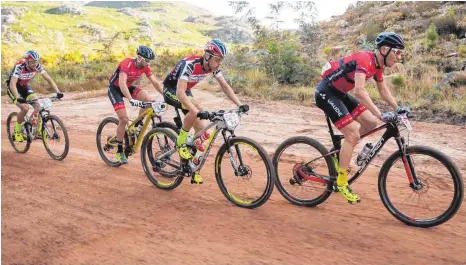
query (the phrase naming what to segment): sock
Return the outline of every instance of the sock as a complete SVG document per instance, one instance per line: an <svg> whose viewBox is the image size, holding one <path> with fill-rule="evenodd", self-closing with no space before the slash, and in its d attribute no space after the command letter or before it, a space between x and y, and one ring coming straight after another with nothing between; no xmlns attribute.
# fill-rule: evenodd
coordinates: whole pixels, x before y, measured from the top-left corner
<svg viewBox="0 0 466 265"><path fill-rule="evenodd" d="M188 134L189 131L186 131L183 127L180 131L180 133L177 139L177 145L179 146L186 143L186 141Z"/></svg>
<svg viewBox="0 0 466 265"><path fill-rule="evenodd" d="M121 153L123 152L123 143L124 142L120 141L117 140L118 147L118 151L116 152Z"/></svg>
<svg viewBox="0 0 466 265"><path fill-rule="evenodd" d="M16 122L15 129L15 131L20 131L21 127L21 123Z"/></svg>
<svg viewBox="0 0 466 265"><path fill-rule="evenodd" d="M342 186L348 183L348 176L347 178L348 173L346 169L338 168L338 172L337 183L338 186Z"/></svg>

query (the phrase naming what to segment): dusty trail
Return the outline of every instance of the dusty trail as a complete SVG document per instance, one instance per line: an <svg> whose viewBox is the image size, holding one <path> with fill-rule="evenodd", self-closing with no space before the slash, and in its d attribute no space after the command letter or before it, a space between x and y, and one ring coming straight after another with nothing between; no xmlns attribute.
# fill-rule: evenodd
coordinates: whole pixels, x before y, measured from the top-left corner
<svg viewBox="0 0 466 265"><path fill-rule="evenodd" d="M191 185L186 181L174 191L166 192L158 189L148 181L140 165L139 154L130 157L130 165L118 168L110 168L100 159L95 144L95 135L98 124L105 116L114 115L107 97L93 99L77 100L68 99L55 104L53 111L65 121L71 141L69 156L62 162L51 161L40 142L34 142L28 153L22 155L14 152L7 139L5 127L6 116L17 108L10 104L2 104L2 264L312 264L342 263L347 264L466 264L466 234L466 214L465 203L455 217L443 225L430 229L408 227L395 219L385 210L377 192L377 176L383 160L396 149L394 143L388 143L375 163L354 186L364 201L356 206L351 206L338 196L333 196L318 208L304 208L291 205L275 190L270 200L263 206L254 210L241 209L230 204L221 193L215 180L211 158L202 170L205 183L200 186ZM256 100L245 100L251 107L250 115L244 117L236 135L246 135L262 144L271 155L280 142L293 135L311 135L329 146L323 113L317 108L302 107L279 102L263 102ZM464 176L466 172L466 127L412 122L414 129L410 143L427 145L439 149L455 159ZM217 94L196 90L195 96L203 99L207 109L229 108L233 106L228 100ZM173 116L171 110L163 119L170 120ZM379 133L369 139L378 140ZM130 113L135 114L138 110L130 108Z"/></svg>

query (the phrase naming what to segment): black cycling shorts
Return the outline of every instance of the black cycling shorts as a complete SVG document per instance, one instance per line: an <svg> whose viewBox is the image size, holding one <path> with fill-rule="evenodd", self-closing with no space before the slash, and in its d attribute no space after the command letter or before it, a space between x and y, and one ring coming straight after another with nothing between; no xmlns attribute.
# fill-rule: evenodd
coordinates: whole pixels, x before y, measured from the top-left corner
<svg viewBox="0 0 466 265"><path fill-rule="evenodd" d="M367 109L364 105L360 104L359 100L353 96L348 93L345 94L333 87L328 85L325 81L321 81L318 86L315 92L315 99L317 107L323 110L324 112L330 119L338 129L343 128L352 122Z"/></svg>
<svg viewBox="0 0 466 265"><path fill-rule="evenodd" d="M125 107L123 99L124 96L121 90L118 86L110 85L108 88L108 96L113 106L115 111L122 109L126 108ZM132 98L136 98L137 94L141 91L142 91L142 88L134 86L133 86L128 87L128 88Z"/></svg>
<svg viewBox="0 0 466 265"><path fill-rule="evenodd" d="M184 114L186 115L189 111L182 103L176 95L176 88L172 88L164 87L163 91L164 101L168 104L176 108L181 109ZM193 94L192 94L191 90L187 90L189 91L186 91L186 95L191 98L193 98Z"/></svg>
<svg viewBox="0 0 466 265"><path fill-rule="evenodd" d="M29 100L31 97L35 95L35 93L27 83L25 86L19 86L17 83L17 89L19 96L26 100ZM15 97L9 87L10 86L8 86L6 91L11 100L14 102L16 98Z"/></svg>

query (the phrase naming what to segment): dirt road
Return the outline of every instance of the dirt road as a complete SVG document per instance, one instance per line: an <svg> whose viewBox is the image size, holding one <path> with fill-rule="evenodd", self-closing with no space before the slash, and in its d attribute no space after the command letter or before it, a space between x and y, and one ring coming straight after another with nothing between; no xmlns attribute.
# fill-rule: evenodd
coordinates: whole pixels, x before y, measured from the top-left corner
<svg viewBox="0 0 466 265"><path fill-rule="evenodd" d="M174 191L166 192L158 189L149 182L141 167L138 153L130 158L130 164L119 168L108 167L99 157L95 143L95 135L98 124L105 117L114 114L107 97L78 100L70 100L71 94L67 94L68 99L54 105L53 112L65 121L71 141L69 156L61 162L51 160L40 142L35 141L27 154L18 154L13 151L6 136L5 123L7 115L17 108L10 104L2 104L2 249L2 264L333 264L466 264L466 207L464 203L455 217L443 225L429 229L408 227L392 217L384 207L377 194L377 176L382 162L395 148L394 143L388 143L375 163L354 186L363 200L359 205L351 206L338 196L333 196L318 208L303 208L291 205L275 190L270 200L260 208L249 210L233 206L223 196L216 183L211 159L203 168L204 185L196 186L186 181ZM236 135L246 135L262 144L271 155L280 142L293 135L310 135L330 146L323 114L318 108L303 107L277 102L264 102L250 99L244 101L251 106L250 115L243 118ZM437 148L454 158L465 177L466 173L466 127L414 122L411 144L422 144ZM207 110L233 106L227 99L216 94L195 90L195 96L204 99ZM164 118L169 121L173 116L170 111ZM130 107L130 113L134 114L138 111ZM381 134L370 137L375 141Z"/></svg>

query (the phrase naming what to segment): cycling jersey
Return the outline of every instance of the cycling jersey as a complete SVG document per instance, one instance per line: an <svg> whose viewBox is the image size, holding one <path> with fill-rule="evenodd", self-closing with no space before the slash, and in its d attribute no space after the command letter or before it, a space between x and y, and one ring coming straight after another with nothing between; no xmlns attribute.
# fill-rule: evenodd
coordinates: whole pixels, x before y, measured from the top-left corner
<svg viewBox="0 0 466 265"><path fill-rule="evenodd" d="M338 60L328 62L322 69L322 79L329 85L344 93L351 91L355 85L354 79L355 73L363 73L366 75L365 79L367 80L373 77L376 82L383 82L383 72L384 68L379 65L375 53L363 51L350 54Z"/></svg>
<svg viewBox="0 0 466 265"><path fill-rule="evenodd" d="M36 69L28 70L28 69L26 65L26 61L22 60L19 60L15 65L11 72L7 80L7 87L9 87L9 85L11 77L17 77L18 79L17 83L17 87L26 87L26 86L30 80L34 77L37 72L41 74L43 74L46 72L42 66L42 65L38 63L35 68Z"/></svg>
<svg viewBox="0 0 466 265"><path fill-rule="evenodd" d="M114 86L119 87L119 76L120 72L123 72L127 74L127 79L126 83L127 87L130 87L134 81L135 81L144 73L149 78L152 74L150 67L147 64L145 67L141 68L136 68L135 63L136 65L136 59L130 58L126 58L118 64L117 68L109 79L109 84Z"/></svg>
<svg viewBox="0 0 466 265"><path fill-rule="evenodd" d="M176 89L177 85L179 79L188 81L187 90L188 91L198 83L205 79L209 73L213 73L214 77L218 78L222 76L220 69L213 72L212 70L204 70L202 66L204 60L202 56L190 56L185 58L178 62L174 68L166 77L163 83L164 87Z"/></svg>

